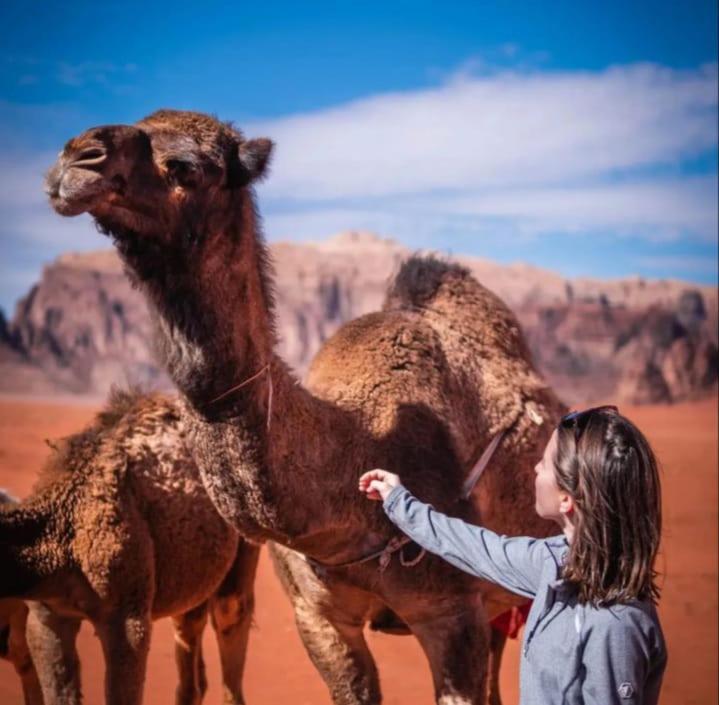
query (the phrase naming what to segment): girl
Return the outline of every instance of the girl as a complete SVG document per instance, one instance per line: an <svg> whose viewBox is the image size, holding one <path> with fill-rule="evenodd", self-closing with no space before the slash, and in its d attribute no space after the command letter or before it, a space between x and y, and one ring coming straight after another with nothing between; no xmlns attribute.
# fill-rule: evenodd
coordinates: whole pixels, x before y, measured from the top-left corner
<svg viewBox="0 0 719 705"><path fill-rule="evenodd" d="M655 456L643 434L614 407L600 407L566 415L554 432L535 470L536 513L557 522L563 533L553 538L506 537L442 514L416 499L401 485L399 476L378 468L361 475L358 488L370 499L381 500L388 517L413 541L465 571L534 600L524 632L520 676L520 704L656 705L667 658L663 635L655 608L659 595L654 567L661 529L660 484Z"/></svg>

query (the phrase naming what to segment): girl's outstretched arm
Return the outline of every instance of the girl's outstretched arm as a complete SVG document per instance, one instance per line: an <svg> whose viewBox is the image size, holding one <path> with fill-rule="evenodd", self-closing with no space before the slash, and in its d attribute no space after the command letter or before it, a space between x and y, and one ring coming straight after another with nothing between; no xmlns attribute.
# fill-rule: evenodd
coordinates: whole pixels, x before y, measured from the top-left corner
<svg viewBox="0 0 719 705"><path fill-rule="evenodd" d="M543 540L525 537L508 537L499 535L491 531L442 514L429 505L421 502L402 486L398 476L383 470L373 470L361 476L359 488L370 498L383 500L383 507L389 518L405 534L425 549L443 558L456 567L475 576L495 582L510 591L528 597L534 597L539 585L547 551Z"/></svg>

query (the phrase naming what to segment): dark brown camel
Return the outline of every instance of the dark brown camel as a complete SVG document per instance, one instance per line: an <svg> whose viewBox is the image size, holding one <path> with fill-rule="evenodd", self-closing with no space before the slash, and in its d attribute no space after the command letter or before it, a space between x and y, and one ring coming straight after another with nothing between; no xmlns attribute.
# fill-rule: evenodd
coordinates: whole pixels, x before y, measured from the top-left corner
<svg viewBox="0 0 719 705"><path fill-rule="evenodd" d="M11 662L21 681L25 705L44 705L39 681L26 640L26 627L28 612L28 608L22 600L12 598L0 599L0 657L4 658ZM0 505L12 505L17 504L17 500L3 490L0 490Z"/></svg>
<svg viewBox="0 0 719 705"><path fill-rule="evenodd" d="M241 685L253 604L253 587L259 547L242 539L219 515L206 494L186 444L186 429L173 400L160 396L116 392L109 405L86 430L60 441L32 494L20 504L0 508L0 596L28 599L27 640L41 683L45 705L80 705L80 665L74 643L82 619L90 619L102 643L106 666L105 688L107 705L140 705L152 620L171 616L175 630L175 653L180 678L175 701L179 705L199 705L207 688L201 645L202 633L210 612L221 655L225 703L244 704Z"/></svg>
<svg viewBox="0 0 719 705"><path fill-rule="evenodd" d="M188 432L205 487L222 515L247 537L274 540L277 569L290 596L304 644L338 704L380 702L378 673L363 636L363 624L388 607L407 624L428 656L439 704L484 702L489 634L487 619L517 603L516 598L490 584L468 577L431 555L409 569L395 557L382 573L376 560L341 566L382 548L396 533L378 505L364 501L356 491L357 477L370 467L388 467L400 473L410 489L437 507L503 532L544 535L550 528L534 514L532 471L562 407L533 367L515 317L504 304L459 267L432 260L413 259L398 273L385 310L344 325L317 356L305 390L276 355L271 273L257 221L252 182L263 174L272 148L269 139L245 140L237 130L202 114L164 110L136 124L94 128L69 141L46 181L52 206L64 216L88 212L113 239L131 277L146 296L157 321L161 349L167 369L184 396ZM491 439L504 431L506 435L470 501L457 501L465 475Z"/></svg>

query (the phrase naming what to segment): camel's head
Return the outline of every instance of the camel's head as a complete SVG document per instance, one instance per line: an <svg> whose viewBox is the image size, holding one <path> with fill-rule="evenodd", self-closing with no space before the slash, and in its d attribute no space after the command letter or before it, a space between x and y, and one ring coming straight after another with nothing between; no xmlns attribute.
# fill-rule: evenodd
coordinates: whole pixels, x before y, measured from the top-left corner
<svg viewBox="0 0 719 705"><path fill-rule="evenodd" d="M266 139L247 140L232 126L200 113L166 110L159 110L135 125L112 125L93 128L70 140L46 176L46 188L51 204L58 213L70 216L88 212L108 231L144 236L166 235L186 230L189 222L195 225L209 214L221 212L236 201L232 198L265 172L272 147L271 141Z"/></svg>

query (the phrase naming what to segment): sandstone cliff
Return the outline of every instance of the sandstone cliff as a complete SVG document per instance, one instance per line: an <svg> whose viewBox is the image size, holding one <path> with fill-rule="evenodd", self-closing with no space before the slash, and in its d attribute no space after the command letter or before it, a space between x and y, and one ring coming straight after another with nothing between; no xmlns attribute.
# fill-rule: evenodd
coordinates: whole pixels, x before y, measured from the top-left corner
<svg viewBox="0 0 719 705"><path fill-rule="evenodd" d="M606 399L637 403L682 400L714 392L717 387L717 290L670 281L566 279L545 270L521 264L505 266L477 258L458 257L487 286L500 295L518 314L539 368L567 402L577 404ZM142 297L130 287L113 250L80 255L66 254L45 268L40 280L18 304L11 322L0 317L0 392L53 394L64 393L104 395L112 383L168 386L168 380L155 363L152 351L152 330ZM323 340L345 321L380 307L387 282L410 251L400 245L368 233L348 232L323 242L299 244L277 243L271 247L277 275L277 295L281 353L301 375Z"/></svg>

